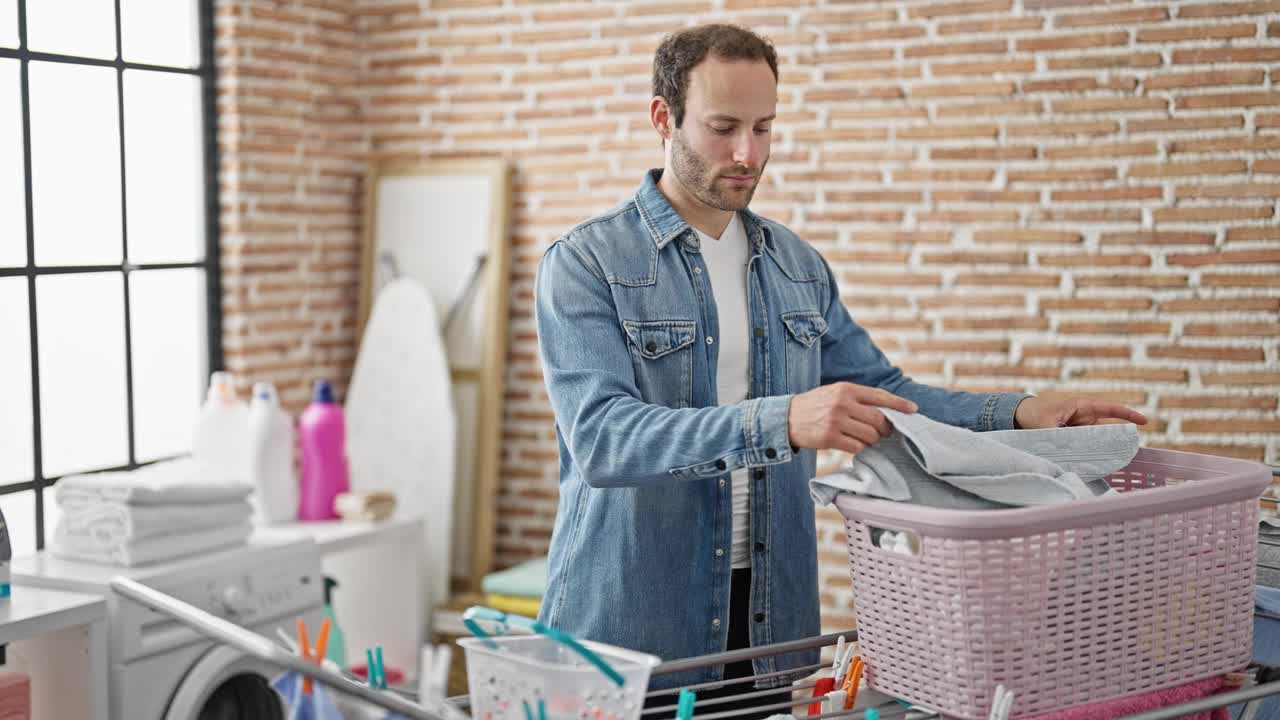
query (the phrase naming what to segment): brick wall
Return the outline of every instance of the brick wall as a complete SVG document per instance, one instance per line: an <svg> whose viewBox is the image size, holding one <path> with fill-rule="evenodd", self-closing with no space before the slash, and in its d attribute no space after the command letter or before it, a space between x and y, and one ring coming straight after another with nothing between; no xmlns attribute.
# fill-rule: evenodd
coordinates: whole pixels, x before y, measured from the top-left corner
<svg viewBox="0 0 1280 720"><path fill-rule="evenodd" d="M224 2L220 11L228 364L297 384L317 372L343 373L350 367L360 176L365 159L502 155L516 166L510 351L499 525L499 562L506 565L546 549L557 497L553 427L536 356L531 287L536 260L558 233L633 192L644 169L662 164L659 144L647 121L650 55L664 32L713 18L746 24L774 39L783 73L772 160L753 209L789 224L821 249L837 270L848 307L891 357L917 379L954 388L1084 394L1129 403L1152 417L1145 444L1280 462L1280 232L1275 211L1280 187L1280 2L1105 2L1085 0L981 0L961 2L828 2L817 0L542 2L535 0L444 0L421 2L369 1L318 3ZM826 623L834 628L852 623L845 558L834 513L819 511Z"/></svg>
<svg viewBox="0 0 1280 720"><path fill-rule="evenodd" d="M343 390L353 367L363 177L367 164L368 134L363 125L358 85L363 77L360 38L351 2L219 2L215 4L218 90L224 349L227 368L238 373L244 393L252 381L273 380L286 407L297 414L307 404L313 380L330 378Z"/></svg>

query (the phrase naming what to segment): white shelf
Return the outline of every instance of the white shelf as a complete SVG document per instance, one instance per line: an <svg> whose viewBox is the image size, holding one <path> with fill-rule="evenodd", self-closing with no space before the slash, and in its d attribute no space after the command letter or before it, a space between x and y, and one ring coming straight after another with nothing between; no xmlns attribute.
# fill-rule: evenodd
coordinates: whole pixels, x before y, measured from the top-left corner
<svg viewBox="0 0 1280 720"><path fill-rule="evenodd" d="M35 637L47 633L79 625L88 625L106 618L106 603L102 596L21 586L14 584L11 597L0 601L0 645Z"/></svg>
<svg viewBox="0 0 1280 720"><path fill-rule="evenodd" d="M326 554L397 539L400 534L411 531L422 534L422 516L396 516L377 522L337 520L280 524L255 527L255 537L266 538L279 538L303 536L312 538Z"/></svg>

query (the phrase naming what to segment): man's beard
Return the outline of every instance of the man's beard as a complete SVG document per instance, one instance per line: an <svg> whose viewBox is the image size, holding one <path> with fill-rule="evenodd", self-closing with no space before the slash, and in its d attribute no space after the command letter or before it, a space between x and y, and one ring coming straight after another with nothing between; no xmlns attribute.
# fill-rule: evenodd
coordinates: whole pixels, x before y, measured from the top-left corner
<svg viewBox="0 0 1280 720"><path fill-rule="evenodd" d="M741 165L730 168L726 172L718 173L686 143L681 132L677 129L672 136L672 172L687 192L706 205L725 211L733 211L745 209L751 201L767 160L758 168L749 168ZM726 176L741 177L750 176L756 179L749 186L733 189L726 188L719 180Z"/></svg>

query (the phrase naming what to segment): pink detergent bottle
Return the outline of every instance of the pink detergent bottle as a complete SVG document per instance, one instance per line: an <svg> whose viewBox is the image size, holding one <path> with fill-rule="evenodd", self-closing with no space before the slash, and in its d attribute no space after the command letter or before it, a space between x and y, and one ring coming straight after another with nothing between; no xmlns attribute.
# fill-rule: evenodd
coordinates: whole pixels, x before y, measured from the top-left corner
<svg viewBox="0 0 1280 720"><path fill-rule="evenodd" d="M316 383L313 401L302 413L299 420L298 436L301 453L301 476L298 518L303 521L311 521L335 519L339 517L335 510L335 496L349 490L348 468L345 447L345 426L342 408L335 400L331 384L325 380Z"/></svg>

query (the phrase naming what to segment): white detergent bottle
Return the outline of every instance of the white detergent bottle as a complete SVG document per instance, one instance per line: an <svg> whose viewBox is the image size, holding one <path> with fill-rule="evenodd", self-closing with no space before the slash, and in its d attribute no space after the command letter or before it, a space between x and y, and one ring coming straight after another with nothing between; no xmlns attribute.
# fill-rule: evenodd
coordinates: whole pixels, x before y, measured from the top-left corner
<svg viewBox="0 0 1280 720"><path fill-rule="evenodd" d="M213 372L211 378L206 400L198 416L193 441L192 455L204 476L211 480L244 482L248 480L248 457L247 432L248 406L236 396L234 377L230 372Z"/></svg>
<svg viewBox="0 0 1280 720"><path fill-rule="evenodd" d="M264 524L278 524L296 521L298 504L298 487L294 467L295 434L291 418L280 406L276 389L271 382L259 382L254 385L248 416L249 472L254 491L250 498L257 522Z"/></svg>

